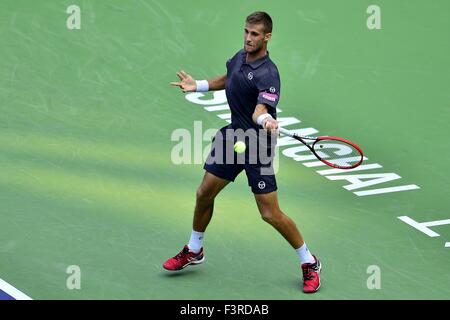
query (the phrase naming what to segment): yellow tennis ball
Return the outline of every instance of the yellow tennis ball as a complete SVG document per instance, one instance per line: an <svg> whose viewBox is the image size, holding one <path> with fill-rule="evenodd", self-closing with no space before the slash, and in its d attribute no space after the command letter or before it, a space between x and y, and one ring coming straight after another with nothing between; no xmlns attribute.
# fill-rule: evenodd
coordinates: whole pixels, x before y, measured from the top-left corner
<svg viewBox="0 0 450 320"><path fill-rule="evenodd" d="M246 146L244 142L242 141L237 141L234 145L234 151L237 153L241 153L245 152L246 148Z"/></svg>

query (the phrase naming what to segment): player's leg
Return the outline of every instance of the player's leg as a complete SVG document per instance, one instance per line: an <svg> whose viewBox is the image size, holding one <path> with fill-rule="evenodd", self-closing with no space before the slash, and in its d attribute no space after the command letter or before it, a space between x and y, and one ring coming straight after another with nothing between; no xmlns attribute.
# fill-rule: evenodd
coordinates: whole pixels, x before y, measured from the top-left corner
<svg viewBox="0 0 450 320"><path fill-rule="evenodd" d="M193 230L199 232L205 232L206 229L211 219L213 213L214 203L214 199L218 194L230 181L220 178L206 171L202 181L196 192L196 201L193 220Z"/></svg>
<svg viewBox="0 0 450 320"><path fill-rule="evenodd" d="M304 241L293 220L282 212L279 206L277 194L277 187L275 175L267 170L266 174L262 174L262 167L258 164L254 165L246 164L245 169L249 184L252 189L260 213L263 220L272 225L291 245L295 249L301 248L304 244ZM304 258L302 262L311 262L314 260L308 251L302 258Z"/></svg>
<svg viewBox="0 0 450 320"><path fill-rule="evenodd" d="M270 224L283 236L296 251L300 261L303 274L303 291L309 293L317 291L320 286L320 279L319 275L321 266L319 261L310 253L305 243L301 234L293 220L284 213L282 211L279 206L277 194L277 186L274 173L271 167L264 167L259 164L246 164L245 169L249 184L252 188L259 211L263 220Z"/></svg>
<svg viewBox="0 0 450 320"><path fill-rule="evenodd" d="M303 291L306 293L312 293L317 291L320 286L320 277L321 265L319 260L310 253L300 233L293 220L281 211L278 204L277 191L264 194L254 194L262 219L271 225L287 240L296 251L299 257L303 274Z"/></svg>
<svg viewBox="0 0 450 320"><path fill-rule="evenodd" d="M214 139L210 154L204 166L206 171L202 181L196 192L196 203L194 211L193 226L189 242L180 253L166 261L163 265L164 268L170 270L179 270L191 264L199 264L204 261L203 246L204 233L212 217L214 206L214 200L220 191L242 171L242 166L232 163L226 163L226 154L228 146L225 142L226 135L224 133L228 126L219 130ZM232 143L230 153L233 155Z"/></svg>
<svg viewBox="0 0 450 320"><path fill-rule="evenodd" d="M204 261L203 244L204 233L212 217L214 205L214 200L217 195L230 181L218 177L206 171L202 181L196 192L196 202L193 220L193 228L188 245L185 245L181 252L175 256L167 260L163 265L164 268L171 271L179 270L184 268L189 265L196 265L201 263Z"/></svg>
<svg viewBox="0 0 450 320"><path fill-rule="evenodd" d="M260 213L263 220L273 226L290 244L294 249L299 248L305 243L302 237L293 220L289 217L283 213L279 207L277 194L276 190L272 192L263 194L255 194L255 199Z"/></svg>
<svg viewBox="0 0 450 320"><path fill-rule="evenodd" d="M235 162L235 160L232 140L228 141L227 135L226 131L232 128L228 125L218 130L213 140L210 153L204 165L205 173L203 180L196 193L196 202L193 221L193 231L189 244L189 248L194 251L201 249L201 243L197 240L202 237L212 217L214 206L214 200L217 195L227 184L235 179L243 169L243 166Z"/></svg>

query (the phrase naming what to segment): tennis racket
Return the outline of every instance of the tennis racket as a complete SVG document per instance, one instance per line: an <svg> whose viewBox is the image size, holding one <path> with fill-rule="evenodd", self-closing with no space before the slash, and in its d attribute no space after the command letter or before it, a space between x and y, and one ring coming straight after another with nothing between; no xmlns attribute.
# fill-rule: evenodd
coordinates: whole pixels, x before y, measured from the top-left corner
<svg viewBox="0 0 450 320"><path fill-rule="evenodd" d="M278 131L299 141L309 148L312 153L322 162L331 167L341 169L350 169L358 167L364 159L362 150L354 143L342 138L333 136L320 136L318 137L302 136L283 128L279 127Z"/></svg>

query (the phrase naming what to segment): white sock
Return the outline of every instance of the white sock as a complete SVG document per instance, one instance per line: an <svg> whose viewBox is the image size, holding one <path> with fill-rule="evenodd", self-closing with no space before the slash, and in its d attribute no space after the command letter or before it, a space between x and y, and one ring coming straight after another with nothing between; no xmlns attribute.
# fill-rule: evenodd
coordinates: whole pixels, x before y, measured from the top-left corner
<svg viewBox="0 0 450 320"><path fill-rule="evenodd" d="M192 231L188 246L190 251L194 253L199 253L202 247L204 235L204 232L198 232L194 230L192 230Z"/></svg>
<svg viewBox="0 0 450 320"><path fill-rule="evenodd" d="M311 254L305 243L300 247L301 248L296 249L296 251L299 257L301 264L308 263L314 263L315 261L314 257Z"/></svg>

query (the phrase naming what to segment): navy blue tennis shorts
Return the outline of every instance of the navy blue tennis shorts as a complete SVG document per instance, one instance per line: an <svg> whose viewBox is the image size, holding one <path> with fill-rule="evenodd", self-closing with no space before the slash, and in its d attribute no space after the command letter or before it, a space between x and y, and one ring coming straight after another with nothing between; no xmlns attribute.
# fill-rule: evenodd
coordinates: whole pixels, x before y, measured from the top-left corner
<svg viewBox="0 0 450 320"><path fill-rule="evenodd" d="M254 194L263 194L272 192L277 190L276 178L273 169L273 155L270 155L270 150L275 149L270 143L262 145L258 144L255 147L255 139L250 136L239 137L239 135L233 134L234 131L230 124L219 130L213 139L209 155L204 165L204 169L208 172L220 178L233 182L244 169L248 180L248 184ZM246 149L244 153L238 154L233 150L234 144L238 140L242 141L245 140L246 145ZM267 156L261 156L260 150L263 150Z"/></svg>

